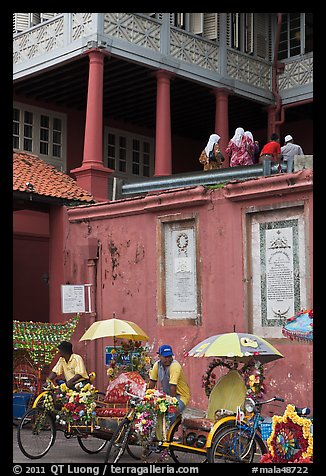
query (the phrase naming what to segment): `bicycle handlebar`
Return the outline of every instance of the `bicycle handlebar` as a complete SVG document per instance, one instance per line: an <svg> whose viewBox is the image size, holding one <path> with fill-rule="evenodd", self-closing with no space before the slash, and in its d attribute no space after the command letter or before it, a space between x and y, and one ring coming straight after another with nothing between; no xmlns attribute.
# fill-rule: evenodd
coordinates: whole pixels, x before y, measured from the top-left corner
<svg viewBox="0 0 326 476"><path fill-rule="evenodd" d="M274 397L271 398L267 400L258 402L256 403L260 405L267 403L270 403L274 401L284 402L284 398L274 396Z"/></svg>
<svg viewBox="0 0 326 476"><path fill-rule="evenodd" d="M141 400L144 398L130 393L126 390L123 392L127 395L131 396L133 398L137 398L135 399Z"/></svg>

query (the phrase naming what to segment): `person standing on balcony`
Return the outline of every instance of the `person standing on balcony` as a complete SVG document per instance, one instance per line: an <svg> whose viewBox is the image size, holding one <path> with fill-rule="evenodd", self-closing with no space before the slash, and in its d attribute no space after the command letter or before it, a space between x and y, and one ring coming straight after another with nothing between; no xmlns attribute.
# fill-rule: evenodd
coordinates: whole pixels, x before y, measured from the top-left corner
<svg viewBox="0 0 326 476"><path fill-rule="evenodd" d="M250 131L246 131L245 130L244 135L246 139L246 147L248 152L251 157L253 165L255 162L255 156L257 153L257 148L259 151L259 148L255 141L254 140L252 133Z"/></svg>
<svg viewBox="0 0 326 476"><path fill-rule="evenodd" d="M199 162L204 165L204 171L213 170L221 168L224 158L220 150L219 142L221 137L217 134L213 134L209 136L209 140L205 148L202 152L199 158Z"/></svg>
<svg viewBox="0 0 326 476"><path fill-rule="evenodd" d="M229 142L226 151L230 158L230 167L239 166L249 165L253 165L252 155L254 147L253 141L245 135L244 129L242 127L238 127L235 131L234 135ZM250 143L250 147L249 150L252 150L251 154L248 150L247 143Z"/></svg>
<svg viewBox="0 0 326 476"><path fill-rule="evenodd" d="M276 133L272 133L270 139L270 141L265 144L262 149L260 154L259 163L263 163L264 158L265 159L270 159L275 163L280 163L281 155L281 150L279 137Z"/></svg>
<svg viewBox="0 0 326 476"><path fill-rule="evenodd" d="M295 155L304 155L302 148L298 145L294 143L293 142L293 137L290 135L286 135L284 141L285 145L281 147L281 151L283 160L285 162L292 159L293 160Z"/></svg>

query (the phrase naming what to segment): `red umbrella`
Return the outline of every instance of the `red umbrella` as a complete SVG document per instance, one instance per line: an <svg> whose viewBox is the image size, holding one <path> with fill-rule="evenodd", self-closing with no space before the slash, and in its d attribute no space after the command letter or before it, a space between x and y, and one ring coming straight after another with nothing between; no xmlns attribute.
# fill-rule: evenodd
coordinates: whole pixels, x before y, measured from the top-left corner
<svg viewBox="0 0 326 476"><path fill-rule="evenodd" d="M118 401L122 403L128 401L130 397L127 395L125 395L125 386L128 385L130 393L141 397L145 394L146 387L146 383L139 373L133 371L129 372L122 373L116 378L109 383L107 389L105 398L105 402L110 403L110 402L114 403Z"/></svg>

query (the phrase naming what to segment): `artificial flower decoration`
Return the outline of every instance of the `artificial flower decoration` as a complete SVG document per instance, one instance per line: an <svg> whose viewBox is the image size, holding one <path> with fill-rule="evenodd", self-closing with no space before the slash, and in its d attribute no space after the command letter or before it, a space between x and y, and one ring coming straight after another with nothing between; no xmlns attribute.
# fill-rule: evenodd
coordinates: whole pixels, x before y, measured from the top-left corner
<svg viewBox="0 0 326 476"><path fill-rule="evenodd" d="M96 416L95 409L96 405L95 400L96 394L98 391L94 386L88 383L77 391L68 388L65 383L53 391L47 393L44 400L44 405L46 409L56 412L56 418L60 424L65 425L68 423L87 425L91 424L94 420Z"/></svg>
<svg viewBox="0 0 326 476"><path fill-rule="evenodd" d="M114 380L120 374L132 371L136 371L146 380L148 380L149 371L153 364L152 360L150 356L151 350L148 344L142 346L140 341L131 341L133 340L125 341L121 340L120 345L111 350L112 357L107 371L107 375L110 381Z"/></svg>
<svg viewBox="0 0 326 476"><path fill-rule="evenodd" d="M264 391L264 384L263 386L264 378L263 365L259 361L252 359L243 365L242 369L238 369L238 362L234 361L232 362L222 359L214 359L209 365L207 370L202 378L202 385L205 389L205 394L209 397L210 394L216 383L216 376L213 370L217 367L225 367L231 370L238 370L240 374L244 379L247 389L247 396L253 398L262 398Z"/></svg>
<svg viewBox="0 0 326 476"><path fill-rule="evenodd" d="M209 365L207 370L203 376L202 377L202 386L205 390L205 394L206 394L208 398L210 394L216 383L216 374L212 371L217 367L225 367L229 369L230 370L237 369L238 363L236 362L230 362L226 360L222 359L214 359Z"/></svg>
<svg viewBox="0 0 326 476"><path fill-rule="evenodd" d="M167 430L169 426L169 422L168 414L176 412L178 405L178 401L176 397L172 397L155 389L147 389L142 400L135 408L136 414L136 418L134 426L135 431L139 437L141 444L148 444L155 436L159 439L165 439Z"/></svg>
<svg viewBox="0 0 326 476"><path fill-rule="evenodd" d="M313 458L313 437L310 430L312 422L308 418L300 417L295 411L295 406L288 404L283 416L274 415L272 419L272 432L267 441L269 452L261 458L261 463L311 463Z"/></svg>

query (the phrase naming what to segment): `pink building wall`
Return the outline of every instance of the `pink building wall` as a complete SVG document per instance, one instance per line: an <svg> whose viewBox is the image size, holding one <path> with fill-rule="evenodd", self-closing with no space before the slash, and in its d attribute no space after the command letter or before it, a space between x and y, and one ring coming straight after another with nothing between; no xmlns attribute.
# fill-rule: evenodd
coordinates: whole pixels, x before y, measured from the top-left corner
<svg viewBox="0 0 326 476"><path fill-rule="evenodd" d="M257 179L240 184L230 184L224 189L207 191L202 187L151 193L146 196L88 206L76 207L68 210L68 220L62 215L63 225L60 233L63 240L62 253L64 264L58 271L57 282L76 284L90 283L90 266L94 266L94 300L96 315L83 315L73 338L76 350L83 354L89 368L97 372L97 386L103 390L107 384L104 362L104 347L111 344L110 339L79 343L79 338L94 320L108 319L115 313L116 317L137 322L149 335L154 354L161 343L168 343L172 345L177 359L182 363L192 392L191 406L205 409L207 400L201 385L201 378L211 359L195 359L184 355L190 348L208 336L225 332L250 331L250 318L247 303L248 297L244 279L244 264L246 259L243 245L244 213L254 207L268 207L274 211L287 202L292 206L300 203L305 208L307 240L306 255L309 272L312 276L312 196L311 171L307 170L294 174L285 174ZM158 285L159 277L158 262L160 250L157 240L157 224L162 217L170 215L177 218L190 213L198 215L198 238L200 250L201 302L202 320L201 325L194 325L187 322L160 320L158 305ZM286 358L266 365L266 396L278 395L285 398L285 404L291 402L299 406L312 406L312 346L292 342L284 338L270 340ZM308 280L307 291L307 303L312 308L312 280ZM51 306L51 321L63 320L53 311ZM94 256L94 243L98 243L98 258ZM60 247L56 256L60 256Z"/></svg>

